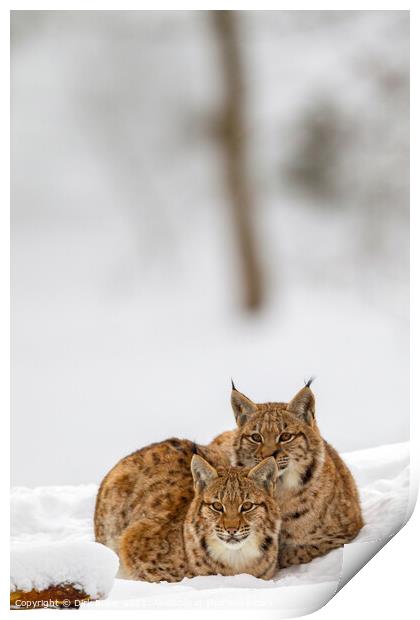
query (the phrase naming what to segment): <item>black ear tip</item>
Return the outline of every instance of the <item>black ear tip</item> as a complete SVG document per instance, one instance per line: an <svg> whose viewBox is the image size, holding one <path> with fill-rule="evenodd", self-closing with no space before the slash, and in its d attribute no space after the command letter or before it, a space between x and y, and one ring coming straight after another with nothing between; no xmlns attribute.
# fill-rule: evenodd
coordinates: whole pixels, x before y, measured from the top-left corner
<svg viewBox="0 0 420 620"><path fill-rule="evenodd" d="M310 388L311 385L315 379L315 376L311 376L308 380L305 381L305 387Z"/></svg>
<svg viewBox="0 0 420 620"><path fill-rule="evenodd" d="M192 457L195 456L195 455L200 457L203 458L203 454L201 450L200 451L200 447L196 442L192 442Z"/></svg>
<svg viewBox="0 0 420 620"><path fill-rule="evenodd" d="M236 388L232 378L231 379L232 390L238 391L237 390L237 388Z"/></svg>

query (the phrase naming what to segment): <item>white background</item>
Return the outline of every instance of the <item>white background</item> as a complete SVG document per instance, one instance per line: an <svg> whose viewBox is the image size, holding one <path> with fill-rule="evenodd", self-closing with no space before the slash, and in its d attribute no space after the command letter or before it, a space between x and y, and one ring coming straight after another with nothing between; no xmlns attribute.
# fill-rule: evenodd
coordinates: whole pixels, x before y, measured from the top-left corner
<svg viewBox="0 0 420 620"><path fill-rule="evenodd" d="M229 404L230 376L254 400L287 400L315 373L319 423L326 438L342 452L408 439L408 341L407 96L408 44L407 15L402 12L249 14L243 17L241 34L249 96L247 109L250 167L256 198L255 226L267 280L266 304L258 314L249 317L241 308L240 281L233 233L223 186L219 153L210 128L222 96L213 36L204 14L98 13L18 14L12 19L12 482L25 485L97 482L118 458L150 442L174 435L205 442L234 424ZM289 170L301 162L309 124L320 116L323 124L333 117L331 155L326 154L329 196L317 199L294 184Z"/></svg>

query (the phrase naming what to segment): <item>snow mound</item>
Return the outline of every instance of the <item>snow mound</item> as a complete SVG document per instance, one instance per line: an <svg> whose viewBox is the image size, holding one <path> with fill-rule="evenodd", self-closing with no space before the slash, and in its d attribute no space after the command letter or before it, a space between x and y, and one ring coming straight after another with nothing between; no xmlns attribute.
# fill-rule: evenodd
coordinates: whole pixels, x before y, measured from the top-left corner
<svg viewBox="0 0 420 620"><path fill-rule="evenodd" d="M362 511L365 525L354 541L356 543L378 541L389 538L395 534L406 522L409 512L409 488L410 482L409 443L398 443L342 454L343 459L351 470L359 489Z"/></svg>
<svg viewBox="0 0 420 620"><path fill-rule="evenodd" d="M19 487L12 488L11 499L11 542L51 542L77 540L83 540L90 541L94 539L93 526L93 517L96 494L98 487L94 484L87 485L67 486L44 486L35 488Z"/></svg>
<svg viewBox="0 0 420 620"><path fill-rule="evenodd" d="M283 569L270 581L259 580L248 575L197 577L177 583L152 584L144 582L115 579L108 599L87 604L85 608L164 609L182 608L243 609L247 608L276 609L280 617L310 613L329 600L336 592L345 569L347 548L360 557L356 571L365 563L366 552L370 557L405 524L409 513L409 443L400 443L342 454L343 458L352 471L358 485L365 524L356 539L344 549L338 549L307 564ZM64 567L63 558L68 556L73 580L81 581L87 571L87 564L81 567L77 564L84 556L83 550L91 546L102 547L88 542L93 539L93 514L97 485L28 488L19 487L12 490L12 537L15 549L22 547L27 555L15 555L15 566L22 562L22 573L11 570L22 579L19 583L28 587L23 580L26 574L34 584L37 579L37 566L42 578L50 567L49 575L57 579L57 573ZM97 581L96 575L105 569L105 558L86 552L88 562L92 562L93 581ZM114 554L106 548L101 548L103 553L109 553L109 576L114 576L117 564ZM97 583L84 584L92 593L99 590ZM74 551L78 540L81 553ZM56 564L51 550L56 550ZM40 542L55 543L41 546ZM109 588L112 582L111 578L107 583Z"/></svg>
<svg viewBox="0 0 420 620"><path fill-rule="evenodd" d="M118 557L113 551L97 542L60 542L48 544L36 543L16 543L12 545L11 554L11 591L21 590L27 592L33 589L41 591L53 586L64 584L72 584L77 589L84 592L95 599L107 596L112 586L119 564Z"/></svg>

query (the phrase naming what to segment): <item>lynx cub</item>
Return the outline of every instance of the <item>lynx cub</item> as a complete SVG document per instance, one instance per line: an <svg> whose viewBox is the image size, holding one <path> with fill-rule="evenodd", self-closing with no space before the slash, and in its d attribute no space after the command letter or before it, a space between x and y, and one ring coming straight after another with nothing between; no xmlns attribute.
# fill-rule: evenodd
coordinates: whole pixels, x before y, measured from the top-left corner
<svg viewBox="0 0 420 620"><path fill-rule="evenodd" d="M315 419L315 399L309 383L288 403L270 403L256 404L232 386L231 401L238 428L217 437L211 445L216 449L224 449L231 457L232 462L239 466L253 466L272 455L276 460L280 474L276 489L276 496L282 515L279 555L279 567L307 562L349 542L357 535L363 524L357 488L349 470L335 450L322 438Z"/></svg>
<svg viewBox="0 0 420 620"><path fill-rule="evenodd" d="M186 577L217 574L232 575L243 572L269 580L277 568L280 509L273 496L279 471L273 458L263 460L251 470L227 467L217 469L196 452L200 452L216 464L224 459L215 451L204 447L197 448L191 441L171 439L147 447L123 459L111 470L102 483L98 493L95 512L95 532L96 540L114 549L120 557L122 577L150 581L178 581Z"/></svg>

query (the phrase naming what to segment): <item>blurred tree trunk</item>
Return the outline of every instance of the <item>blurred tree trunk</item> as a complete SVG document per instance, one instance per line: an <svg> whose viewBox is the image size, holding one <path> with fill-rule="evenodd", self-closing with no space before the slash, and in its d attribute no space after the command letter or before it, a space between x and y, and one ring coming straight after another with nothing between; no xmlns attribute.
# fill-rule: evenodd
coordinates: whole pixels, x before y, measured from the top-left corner
<svg viewBox="0 0 420 620"><path fill-rule="evenodd" d="M243 288L243 302L248 310L258 310L263 302L263 285L262 272L252 220L254 202L246 168L246 127L244 117L244 96L243 79L237 25L238 11L222 10L224 11L210 11L216 32L222 67L225 95L222 112L222 146L225 158L226 182L239 256Z"/></svg>

